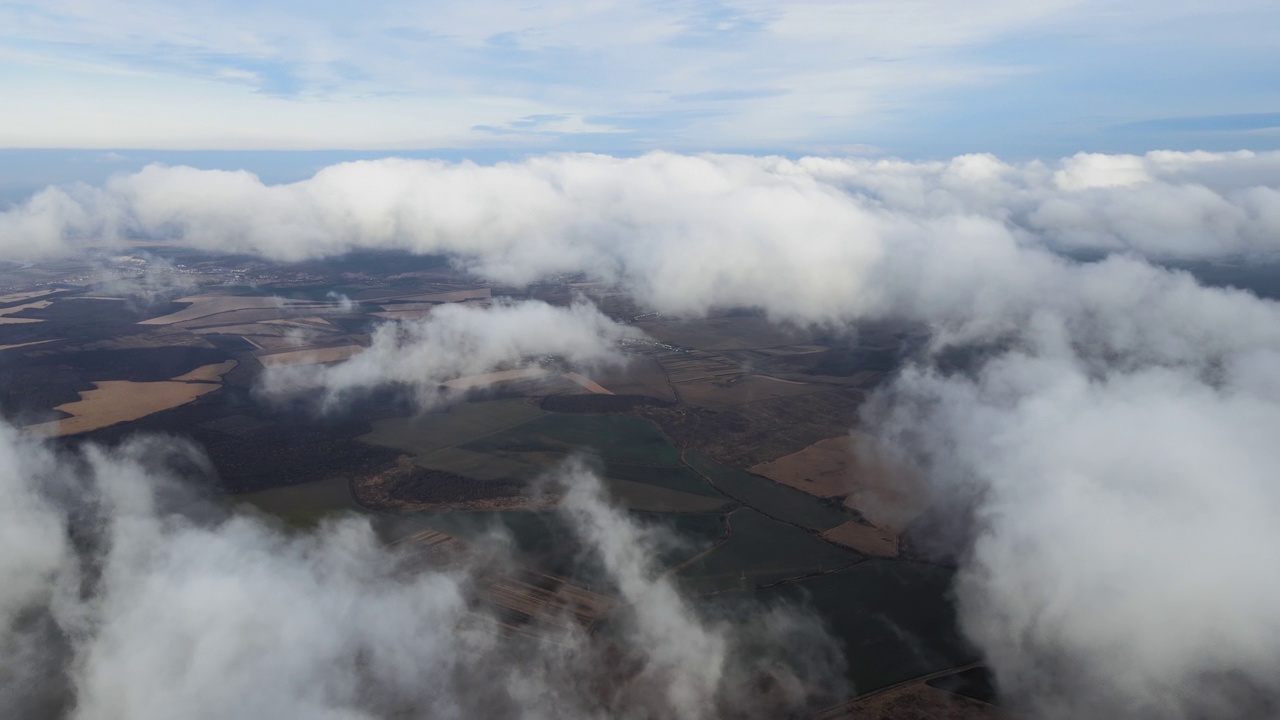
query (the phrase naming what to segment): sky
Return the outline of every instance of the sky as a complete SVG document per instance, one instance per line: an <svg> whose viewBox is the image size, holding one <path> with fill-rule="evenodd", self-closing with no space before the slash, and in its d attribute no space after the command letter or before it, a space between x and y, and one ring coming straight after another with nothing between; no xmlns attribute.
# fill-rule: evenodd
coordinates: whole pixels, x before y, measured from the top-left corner
<svg viewBox="0 0 1280 720"><path fill-rule="evenodd" d="M149 0L0 2L0 146L5 166L82 163L78 173L93 175L92 163L128 162L128 155L14 154L17 149L92 149L256 151L248 163L298 174L332 160L282 159L261 151L362 151L379 155L425 152L444 157L498 158L567 150L633 155L652 150L835 155L866 154L925 159L986 151L1013 158L1058 157L1080 151L1137 152L1155 149L1280 149L1280 5L1262 0L1104 2L1089 0L880 0L788 2L682 0L541 2L522 0L353 3L225 0L176 5ZM148 154L145 158L182 162L184 155Z"/></svg>

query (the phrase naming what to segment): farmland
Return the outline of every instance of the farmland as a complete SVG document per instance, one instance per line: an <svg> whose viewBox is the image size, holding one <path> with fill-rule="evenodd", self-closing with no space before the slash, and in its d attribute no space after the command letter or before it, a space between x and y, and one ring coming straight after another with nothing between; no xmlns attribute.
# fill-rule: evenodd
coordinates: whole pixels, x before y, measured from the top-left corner
<svg viewBox="0 0 1280 720"><path fill-rule="evenodd" d="M569 617L589 628L607 617L611 603L599 584L599 568L557 507L560 489L541 480L574 455L599 474L608 501L664 539L655 565L704 608L732 599L809 605L840 635L852 664L849 678L863 691L973 659L957 640L945 568L899 560L897 532L923 510L923 494L893 467L866 463L848 439L866 395L910 346L912 334L873 327L855 337L828 337L810 329L776 326L751 311L714 310L707 319L672 319L647 312L603 286L547 283L520 290L482 286L437 263L393 264L375 257L336 270L322 262L278 269L260 264L232 271L190 253L181 262L219 280L144 299L110 295L105 288L69 284L53 290L15 289L0 305L0 317L33 321L0 325L0 407L7 416L46 432L66 430L58 442L115 444L141 432L163 432L193 441L208 455L228 505L251 507L300 528L351 512L371 519L382 537L426 562L446 562L462 548L482 548L495 533L509 539L516 568L489 577L476 590L511 633L536 632L543 622ZM268 366L341 362L368 346L372 330L391 319L427 317L442 302L484 303L504 295L564 302L585 291L616 317L650 334L621 348L630 362L618 368L580 368L540 357L444 381L451 403L421 413L410 394L388 387L323 414L305 400L271 402L259 393L260 376ZM915 699L944 691L921 684Z"/></svg>

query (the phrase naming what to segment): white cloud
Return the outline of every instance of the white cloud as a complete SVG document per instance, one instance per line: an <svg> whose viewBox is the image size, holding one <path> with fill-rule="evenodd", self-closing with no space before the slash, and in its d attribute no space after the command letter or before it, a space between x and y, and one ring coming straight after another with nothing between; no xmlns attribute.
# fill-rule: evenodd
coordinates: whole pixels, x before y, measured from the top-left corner
<svg viewBox="0 0 1280 720"><path fill-rule="evenodd" d="M413 569L410 555L385 548L364 519L344 518L309 532L287 532L256 516L236 514L194 497L181 478L203 462L193 450L166 438L137 440L113 450L90 447L81 457L61 457L7 425L0 425L0 535L6 542L0 561L6 580L0 591L0 700L16 716L63 713L72 718L319 718L343 720L402 716L527 718L775 716L839 697L843 667L817 621L803 612L774 607L723 620L702 618L652 563L655 535L605 504L596 478L576 464L562 469L556 480L567 485L566 518L587 548L599 545L603 581L615 597L614 630L599 634L549 625L540 640L504 639L495 620L473 601L477 584L510 561L501 546L477 554L478 563L446 570ZM766 670L784 687L810 690L791 695L756 692ZM794 659L808 676L792 678L779 662ZM746 641L764 655L735 652Z"/></svg>
<svg viewBox="0 0 1280 720"><path fill-rule="evenodd" d="M385 323L374 332L370 346L348 361L330 365L285 366L269 368L262 381L266 392L289 395L303 391L322 391L327 405L338 403L356 393L392 383L414 389L420 406L424 408L449 399L449 390L440 385L448 380L506 369L537 366L541 359L551 356L577 366L620 364L625 360L617 348L618 340L639 336L637 330L616 324L587 301L560 308L538 301L500 302L481 308L459 304L441 305L421 320Z"/></svg>
<svg viewBox="0 0 1280 720"><path fill-rule="evenodd" d="M1178 717L1267 715L1255 703L1277 702L1280 589L1265 569L1280 503L1270 431L1280 420L1280 306L1242 291L1208 288L1144 258L1274 259L1280 248L1280 154L1155 152L1142 156L1079 155L1057 163L1009 163L988 155L925 163L865 159L652 155L629 159L559 154L491 167L391 160L334 166L299 184L266 187L251 175L155 167L91 188L52 189L0 217L0 239L12 255L29 248L64 252L91 238L133 231L170 236L194 246L294 259L372 248L448 254L483 277L519 283L557 272L582 272L608 280L663 312L698 314L718 305L760 306L776 319L844 327L870 317L895 317L930 329L932 345L868 407L867 424L921 467L937 493L973 510L977 521L958 590L965 626L991 659L1002 685L1017 701L1045 716ZM339 365L315 381L334 387L360 387L365 376L414 379L408 360L433 334L426 326L410 343L385 339L376 373ZM527 308L556 330L536 342L568 338L561 351L595 353L609 332L590 311ZM946 375L932 363L947 348L966 350L972 367ZM1069 261L1058 250L1119 251L1099 263ZM494 332L522 343L530 334L494 319ZM503 359L531 354L524 345L481 356Z"/></svg>

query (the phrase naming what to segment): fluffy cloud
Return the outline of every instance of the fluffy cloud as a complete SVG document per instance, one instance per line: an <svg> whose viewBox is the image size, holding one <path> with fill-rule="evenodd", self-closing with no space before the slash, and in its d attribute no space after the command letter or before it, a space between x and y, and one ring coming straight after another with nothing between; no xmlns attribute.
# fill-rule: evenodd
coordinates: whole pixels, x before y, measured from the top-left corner
<svg viewBox="0 0 1280 720"><path fill-rule="evenodd" d="M351 394L394 383L416 390L419 405L424 408L448 398L448 389L440 385L448 380L503 369L534 367L542 356L552 356L575 365L621 364L625 360L616 347L618 340L638 337L640 332L612 321L589 303L582 300L564 308L537 301L511 302L501 300L483 308L459 304L441 305L422 320L386 323L375 329L370 346L348 361L335 364L268 368L262 383L268 394L287 395L308 391L321 391L327 404L339 402Z"/></svg>
<svg viewBox="0 0 1280 720"><path fill-rule="evenodd" d="M5 580L0 600L0 703L20 717L65 713L72 718L367 718L400 716L525 718L775 716L836 698L843 689L840 656L813 616L782 608L761 608L734 621L700 617L652 563L655 535L609 507L595 478L580 465L569 464L554 480L567 486L564 511L586 547L599 547L598 560L617 605L611 630L590 635L581 630L549 627L541 638L504 638L493 618L474 602L476 584L508 562L500 545L476 556L485 561L446 570L414 569L409 553L387 550L364 520L347 518L304 533L285 531L257 517L228 512L189 493L181 478L204 467L196 451L164 439L140 440L112 450L89 448L82 456L61 457L9 426L0 426L0 520ZM763 673L770 673L782 691L758 692ZM787 674L792 656L805 675ZM740 652L743 642L764 653Z"/></svg>
<svg viewBox="0 0 1280 720"><path fill-rule="evenodd" d="M1141 156L1078 155L1052 165L971 155L940 163L655 154L633 159L561 154L491 167L394 160L334 166L299 184L267 187L248 174L154 167L95 188L52 189L0 218L6 248L64 250L83 238L145 232L204 248L296 259L368 247L451 254L459 264L498 282L523 282L556 272L582 272L614 282L657 310L696 314L718 305L760 306L776 319L845 327L867 317L894 317L930 329L931 345L868 406L865 426L897 448L972 525L957 591L966 628L987 654L1011 699L1043 716L1185 717L1275 714L1280 597L1264 553L1280 544L1272 527L1280 505L1270 430L1280 419L1280 306L1242 291L1202 287L1188 274L1153 265L1149 259L1272 259L1280 248L1280 154L1158 153ZM411 380L420 365L453 367L428 327L384 332L369 360L321 371L309 383L358 389L371 377ZM556 351L594 357L611 331L589 309L530 309L568 341ZM494 333L516 339L488 356L495 364L536 353L525 330L495 318ZM968 361L958 370L941 371L937 354L958 349ZM1098 262L1073 261L1065 251L1116 253ZM695 674L687 691L695 696L712 680Z"/></svg>

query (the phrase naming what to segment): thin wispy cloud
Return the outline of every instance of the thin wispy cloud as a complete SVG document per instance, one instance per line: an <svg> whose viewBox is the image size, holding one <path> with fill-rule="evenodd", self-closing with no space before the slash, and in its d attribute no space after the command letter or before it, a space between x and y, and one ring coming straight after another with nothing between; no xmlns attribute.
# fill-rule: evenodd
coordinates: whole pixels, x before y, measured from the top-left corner
<svg viewBox="0 0 1280 720"><path fill-rule="evenodd" d="M889 145L897 155L918 152L894 135L903 126L943 129L940 112L1012 118L1044 106L1044 82L1081 88L1068 117L1053 109L1072 132L1095 132L1119 123L1199 114L1192 101L1220 83L1220 73L1250 78L1257 88L1226 110L1237 113L1275 112L1262 88L1276 83L1276 51L1248 30L1280 20L1280 11L1257 3L1130 3L1120 10L1091 0L943 2L665 2L566 4L492 0L488 2L386 3L372 8L308 7L305 13L279 3L216 2L195 7L111 0L92 4L12 2L0 7L0 88L12 101L0 123L0 147L257 148L429 148L495 146L608 150L761 148L791 153L849 144ZM1006 130L977 136L966 150L995 150ZM646 133L605 119L625 116L653 118ZM1120 109L1110 96L1118 88L1141 102ZM1213 77L1185 70L1192 65L1214 69ZM529 124L541 116L567 120Z"/></svg>

